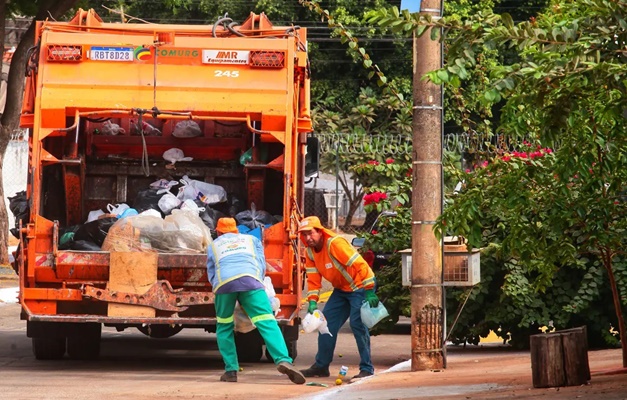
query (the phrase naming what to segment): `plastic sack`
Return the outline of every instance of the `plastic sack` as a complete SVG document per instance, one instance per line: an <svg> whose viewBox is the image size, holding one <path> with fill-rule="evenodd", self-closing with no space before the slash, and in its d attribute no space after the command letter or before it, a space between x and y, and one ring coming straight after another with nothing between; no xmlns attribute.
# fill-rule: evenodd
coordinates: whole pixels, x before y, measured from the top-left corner
<svg viewBox="0 0 627 400"><path fill-rule="evenodd" d="M306 317L301 321L302 326L305 333L311 333L317 330L320 334L328 334L333 336L328 329L326 319L323 314L320 310L316 310L312 313L307 313Z"/></svg>
<svg viewBox="0 0 627 400"><path fill-rule="evenodd" d="M83 240L92 242L99 246L102 246L110 228L114 225L117 220L117 217L105 217L85 224L79 227L74 236L74 241L79 241Z"/></svg>
<svg viewBox="0 0 627 400"><path fill-rule="evenodd" d="M110 136L127 133L126 132L126 131L117 124L113 123L109 120L106 120L102 125L100 132L105 135L110 135Z"/></svg>
<svg viewBox="0 0 627 400"><path fill-rule="evenodd" d="M200 216L203 222L210 230L213 238L217 238L216 228L217 222L219 218L225 217L225 215L219 211L215 210L208 206L205 206L205 211L200 212L199 216Z"/></svg>
<svg viewBox="0 0 627 400"><path fill-rule="evenodd" d="M89 212L88 217L86 223L88 223L98 219L101 216L105 214L101 209L97 209L99 210L93 210Z"/></svg>
<svg viewBox="0 0 627 400"><path fill-rule="evenodd" d="M124 203L120 203L122 204L108 204L106 208L108 209L109 214L113 214L119 217L120 215L130 208L130 206Z"/></svg>
<svg viewBox="0 0 627 400"><path fill-rule="evenodd" d="M389 314L383 303L379 302L376 308L371 308L368 302L364 301L360 309L360 313L362 321L369 329L374 326L383 319L390 315Z"/></svg>
<svg viewBox="0 0 627 400"><path fill-rule="evenodd" d="M15 227L10 229L11 234L15 237L19 239L19 225L21 220L23 225L27 224L29 219L30 210L28 202L25 191L21 191L16 193L14 197L8 197L9 201L9 208L15 218Z"/></svg>
<svg viewBox="0 0 627 400"><path fill-rule="evenodd" d="M147 189L139 191L133 203L133 208L139 213L149 209L153 209L160 212L159 201L166 192L161 189L156 189Z"/></svg>
<svg viewBox="0 0 627 400"><path fill-rule="evenodd" d="M159 209L165 214L169 214L172 210L180 206L181 202L173 193L167 192L159 199L158 204Z"/></svg>
<svg viewBox="0 0 627 400"><path fill-rule="evenodd" d="M183 151L180 149L176 148L172 148L167 150L163 153L163 158L167 161L169 161L173 166L176 162L183 161L191 161L194 159L191 157L185 157Z"/></svg>
<svg viewBox="0 0 627 400"><path fill-rule="evenodd" d="M143 134L151 136L161 136L161 131L146 121L142 120L141 126L142 124L141 130L138 122L131 121L131 134L135 135L139 135Z"/></svg>
<svg viewBox="0 0 627 400"><path fill-rule="evenodd" d="M256 328L249 317L244 310L240 305L238 301L235 306L233 315L234 319L234 331L242 333L248 333Z"/></svg>
<svg viewBox="0 0 627 400"><path fill-rule="evenodd" d="M186 175L179 181L184 185L179 190L178 198L183 201L189 199L194 200L199 199L205 204L214 204L224 202L227 200L227 195L225 190L221 186L191 179Z"/></svg>
<svg viewBox="0 0 627 400"><path fill-rule="evenodd" d="M205 207L199 207L199 205L194 201L190 199L185 199L182 203L180 207L181 210L186 210L194 213L197 215L201 214L200 213L205 211Z"/></svg>
<svg viewBox="0 0 627 400"><path fill-rule="evenodd" d="M185 120L177 123L173 129L172 136L179 138L184 138L197 137L203 135L199 125L195 122L191 120Z"/></svg>
<svg viewBox="0 0 627 400"><path fill-rule="evenodd" d="M171 188L177 185L178 185L179 182L174 180L160 179L150 184L150 188L157 189L165 189L169 190Z"/></svg>
<svg viewBox="0 0 627 400"><path fill-rule="evenodd" d="M186 210L178 210L176 209L171 212L173 213L165 217L165 222L174 225L181 234L181 238L175 238L178 247L188 250L192 250L196 251L205 252L207 248L212 242L211 233L201 220L197 213Z"/></svg>
<svg viewBox="0 0 627 400"><path fill-rule="evenodd" d="M280 310L280 298L276 297L276 293L274 288L270 277L266 276L263 283L264 283L265 291L267 295L270 302L271 307L274 314L276 316Z"/></svg>
<svg viewBox="0 0 627 400"><path fill-rule="evenodd" d="M150 236L157 235L163 230L163 221L161 217L147 216L141 216L137 215L118 220L110 229L102 246L102 250L107 251L125 252L144 251L152 250Z"/></svg>
<svg viewBox="0 0 627 400"><path fill-rule="evenodd" d="M276 222L275 218L269 213L261 210L257 211L254 203L251 204L251 210L243 211L234 216L238 224L247 226L250 230L257 228L275 224Z"/></svg>
<svg viewBox="0 0 627 400"><path fill-rule="evenodd" d="M218 211L225 215L232 217L243 211L245 211L246 207L242 201L235 195L229 194L226 202L212 205L213 208Z"/></svg>

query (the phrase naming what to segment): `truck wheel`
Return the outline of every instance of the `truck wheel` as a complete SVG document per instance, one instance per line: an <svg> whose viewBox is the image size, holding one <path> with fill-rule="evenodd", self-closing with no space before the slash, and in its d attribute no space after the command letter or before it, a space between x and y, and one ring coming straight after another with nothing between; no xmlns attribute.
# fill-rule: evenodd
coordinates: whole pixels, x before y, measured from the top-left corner
<svg viewBox="0 0 627 400"><path fill-rule="evenodd" d="M101 335L101 324L86 324L75 333L67 338L67 348L68 354L71 359L88 360L99 358Z"/></svg>
<svg viewBox="0 0 627 400"><path fill-rule="evenodd" d="M163 339L168 338L177 334L183 329L183 325L177 325L173 326L165 324L153 324L155 325L140 326L136 328L144 334L152 338Z"/></svg>
<svg viewBox="0 0 627 400"><path fill-rule="evenodd" d="M235 332L235 340L238 360L242 362L258 362L261 360L263 353L263 340L257 329L254 329L253 331L246 333Z"/></svg>
<svg viewBox="0 0 627 400"><path fill-rule="evenodd" d="M33 353L36 359L41 360L45 360L62 359L66 351L66 342L65 338L32 337L32 347Z"/></svg>
<svg viewBox="0 0 627 400"><path fill-rule="evenodd" d="M297 357L297 341L293 340L295 341L286 341L286 345L288 350L288 354L290 358L294 361ZM266 347L265 353L266 359L271 362L275 362L274 361L272 357Z"/></svg>

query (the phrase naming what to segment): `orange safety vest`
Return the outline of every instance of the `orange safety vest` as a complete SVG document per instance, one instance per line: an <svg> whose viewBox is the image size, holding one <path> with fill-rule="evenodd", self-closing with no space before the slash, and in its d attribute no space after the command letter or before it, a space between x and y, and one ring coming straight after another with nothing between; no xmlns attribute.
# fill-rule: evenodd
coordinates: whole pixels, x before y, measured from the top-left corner
<svg viewBox="0 0 627 400"><path fill-rule="evenodd" d="M327 237L323 250L318 253L314 252L310 247L306 249L307 256L306 263L307 280L308 286L307 299L310 300L318 301L323 277L331 283L333 287L346 292L356 291L360 289L373 289L375 281L374 273L368 264L358 252L341 236L335 236L331 237Z"/></svg>

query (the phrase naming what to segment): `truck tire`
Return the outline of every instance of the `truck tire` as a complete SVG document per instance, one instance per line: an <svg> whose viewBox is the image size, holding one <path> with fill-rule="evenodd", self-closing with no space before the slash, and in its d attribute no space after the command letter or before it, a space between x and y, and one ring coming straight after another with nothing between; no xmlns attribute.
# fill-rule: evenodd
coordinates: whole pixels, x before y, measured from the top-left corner
<svg viewBox="0 0 627 400"><path fill-rule="evenodd" d="M297 341L295 340L293 341L286 341L286 345L288 350L288 354L290 358L294 361L296 360L297 356ZM274 361L272 357L266 347L265 353L266 359L271 362L275 362Z"/></svg>
<svg viewBox="0 0 627 400"><path fill-rule="evenodd" d="M67 349L70 359L87 360L97 359L99 357L101 336L101 324L97 323L90 323L83 326L74 334L67 337Z"/></svg>
<svg viewBox="0 0 627 400"><path fill-rule="evenodd" d="M50 360L63 358L66 351L66 338L32 337L32 348L35 358L39 360Z"/></svg>
<svg viewBox="0 0 627 400"><path fill-rule="evenodd" d="M263 340L257 329L246 333L235 332L235 340L238 360L242 362L259 362L263 355Z"/></svg>
<svg viewBox="0 0 627 400"><path fill-rule="evenodd" d="M138 330L147 336L158 339L163 339L168 338L177 334L183 329L183 325L177 325L173 326L166 324L152 324L154 325L141 326L137 327Z"/></svg>

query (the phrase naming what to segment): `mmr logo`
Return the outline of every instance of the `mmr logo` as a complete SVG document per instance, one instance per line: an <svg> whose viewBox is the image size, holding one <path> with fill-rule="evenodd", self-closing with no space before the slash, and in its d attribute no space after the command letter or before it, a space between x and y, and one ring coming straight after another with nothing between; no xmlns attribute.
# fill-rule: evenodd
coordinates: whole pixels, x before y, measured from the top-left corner
<svg viewBox="0 0 627 400"><path fill-rule="evenodd" d="M216 58L221 59L236 59L237 57L237 51L218 51Z"/></svg>

